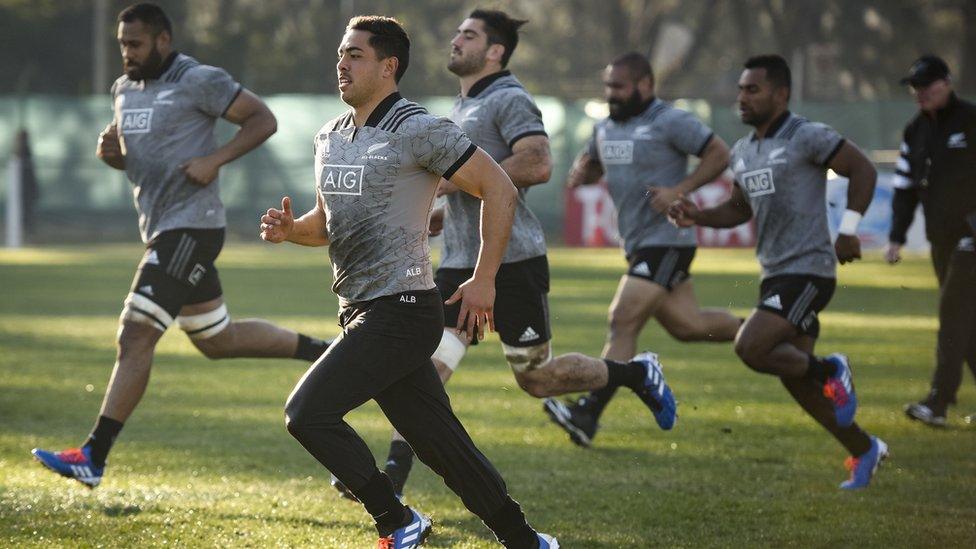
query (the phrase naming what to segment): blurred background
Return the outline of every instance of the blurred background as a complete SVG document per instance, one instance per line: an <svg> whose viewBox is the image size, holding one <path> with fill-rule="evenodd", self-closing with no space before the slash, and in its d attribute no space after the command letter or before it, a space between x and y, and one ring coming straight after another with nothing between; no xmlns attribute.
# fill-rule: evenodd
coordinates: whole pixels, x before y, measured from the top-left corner
<svg viewBox="0 0 976 549"><path fill-rule="evenodd" d="M883 174L878 197L865 228L880 245L887 228L887 180L904 125L916 110L899 79L921 53L936 53L950 63L957 92L968 98L976 92L976 0L553 0L466 2L451 0L223 0L159 1L173 20L175 47L207 64L221 66L266 100L279 119L279 131L266 145L221 170L221 183L231 234L254 240L258 214L287 194L295 196L297 210L314 204L310 140L320 125L346 109L335 94L335 49L347 20L356 14L377 13L398 17L413 39L410 68L401 85L404 95L427 105L433 113L447 114L457 92L457 79L444 68L457 24L476 6L499 8L529 20L509 67L537 98L551 136L556 165L551 183L532 188L528 198L554 243L613 245L613 211L599 190L578 196L564 191L563 180L573 158L589 136L594 119L605 116L599 72L616 55L634 49L650 56L656 73L658 95L696 113L730 144L746 132L734 113L733 102L742 61L754 53L779 52L790 61L794 74L793 111L829 124L870 152ZM109 86L122 70L115 38L117 13L129 3L112 0L0 0L0 73L0 119L1 211L8 222L15 209L23 219L21 241L29 244L138 240L131 188L124 175L103 165L93 156L97 134L111 119ZM711 245L750 245L749 227L738 232L702 235ZM843 185L831 190L830 204L842 209ZM706 189L700 200L720 200L722 192ZM9 185L15 176L22 184L12 194ZM227 137L234 128L222 123L220 130ZM1 228L10 243L10 223Z"/></svg>

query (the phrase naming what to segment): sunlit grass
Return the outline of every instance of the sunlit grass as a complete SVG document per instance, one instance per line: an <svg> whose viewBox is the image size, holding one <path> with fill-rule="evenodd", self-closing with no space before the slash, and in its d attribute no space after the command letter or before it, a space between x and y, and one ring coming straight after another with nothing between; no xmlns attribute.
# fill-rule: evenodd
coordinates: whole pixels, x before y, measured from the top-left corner
<svg viewBox="0 0 976 549"><path fill-rule="evenodd" d="M844 477L844 451L794 405L777 380L747 371L726 344L680 344L652 323L644 332L640 346L660 352L680 403L680 420L674 431L659 432L637 399L623 391L609 407L593 450L578 450L542 415L540 404L517 389L494 337L472 349L449 387L455 409L480 447L495 463L534 525L557 535L568 548L659 546L975 546L976 536L976 429L964 427L957 415L976 411L976 393L968 376L947 430L935 431L906 421L900 407L924 394L930 377L937 320L935 282L927 258L915 255L896 267L884 265L875 252L863 263L841 267L837 294L824 316L820 350L849 352L854 362L861 399L860 423L889 442L893 455L870 490L852 494L835 488ZM93 492L51 475L29 459L29 448L77 445L92 425L111 369L118 312L142 250L138 246L107 245L0 252L0 546L370 547L375 537L363 508L334 497L326 472L284 431L282 405L306 365L290 360L207 361L174 329L160 343L148 394L118 440L104 484ZM230 243L218 263L232 316L258 316L323 337L338 333L327 251ZM551 308L557 352L599 353L605 332L606 309L624 264L618 250L553 250ZM756 301L758 274L752 250L700 250L692 272L700 301L746 314ZM418 463L407 490L408 502L433 515L437 525L431 547L495 547L487 530L432 473ZM385 456L390 427L375 405L368 404L348 417L380 458Z"/></svg>

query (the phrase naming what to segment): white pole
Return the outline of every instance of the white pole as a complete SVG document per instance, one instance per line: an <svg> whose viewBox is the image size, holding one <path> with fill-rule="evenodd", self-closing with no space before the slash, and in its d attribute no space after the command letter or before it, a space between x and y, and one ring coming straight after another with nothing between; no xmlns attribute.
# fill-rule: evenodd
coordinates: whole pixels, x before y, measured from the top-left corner
<svg viewBox="0 0 976 549"><path fill-rule="evenodd" d="M10 248L20 248L23 244L23 222L22 199L22 160L18 155L13 154L8 164L6 218L6 246Z"/></svg>

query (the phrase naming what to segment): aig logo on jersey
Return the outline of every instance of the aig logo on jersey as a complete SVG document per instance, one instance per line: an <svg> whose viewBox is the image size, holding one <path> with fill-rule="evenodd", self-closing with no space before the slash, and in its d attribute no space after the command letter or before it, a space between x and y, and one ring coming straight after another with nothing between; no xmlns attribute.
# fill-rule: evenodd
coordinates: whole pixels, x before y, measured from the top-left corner
<svg viewBox="0 0 976 549"><path fill-rule="evenodd" d="M750 197L756 197L775 193L772 169L767 168L744 173L741 176L741 180L744 184L745 190Z"/></svg>
<svg viewBox="0 0 976 549"><path fill-rule="evenodd" d="M121 112L121 130L123 134L136 134L149 133L151 130L151 125L153 110L152 108L142 108L140 109L123 109Z"/></svg>
<svg viewBox="0 0 976 549"><path fill-rule="evenodd" d="M361 165L335 165L325 164L322 168L319 187L320 191L324 194L353 195L362 195L362 186L365 166Z"/></svg>
<svg viewBox="0 0 976 549"><path fill-rule="evenodd" d="M601 159L604 164L631 164L633 160L633 141L604 141L601 145Z"/></svg>

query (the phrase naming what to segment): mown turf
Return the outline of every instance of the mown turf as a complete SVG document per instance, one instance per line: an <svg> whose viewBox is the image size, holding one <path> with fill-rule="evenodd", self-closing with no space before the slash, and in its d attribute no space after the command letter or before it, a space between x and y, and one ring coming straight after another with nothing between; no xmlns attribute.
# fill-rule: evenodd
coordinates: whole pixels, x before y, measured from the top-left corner
<svg viewBox="0 0 976 549"><path fill-rule="evenodd" d="M936 327L934 278L925 257L912 258L895 268L881 264L876 254L863 263L842 267L838 292L823 319L822 351L843 351L853 357L861 403L858 421L891 444L892 457L869 490L849 494L836 489L845 476L843 450L793 404L776 379L752 373L736 360L729 344L680 344L650 325L640 343L660 353L680 403L680 419L674 431L660 432L636 398L622 391L608 409L594 449L578 450L545 418L539 402L522 393L513 382L495 338L471 350L449 388L455 408L475 440L497 466L534 526L558 535L564 547L725 546L976 546L976 426L963 426L958 414L976 411L976 391L968 374L949 428L939 432L905 420L900 407L924 394L930 376ZM0 546L370 547L376 541L363 508L335 497L326 473L283 429L282 404L305 366L290 360L241 360L209 362L175 329L160 344L147 396L120 436L103 485L93 492L51 474L30 460L31 447L59 448L80 443L97 412L113 359L117 315L141 252L135 245L0 251ZM232 315L259 316L323 337L336 333L336 306L325 251L230 243L218 263ZM606 309L622 268L619 251L556 249L552 254L552 310L556 352L599 353L604 335ZM493 547L491 534L431 472L418 464L407 488L407 502L433 515L437 525L430 547ZM751 251L701 250L694 267L696 289L703 304L729 306L744 315L757 297L756 267ZM389 426L372 403L348 416L380 458L386 454Z"/></svg>

